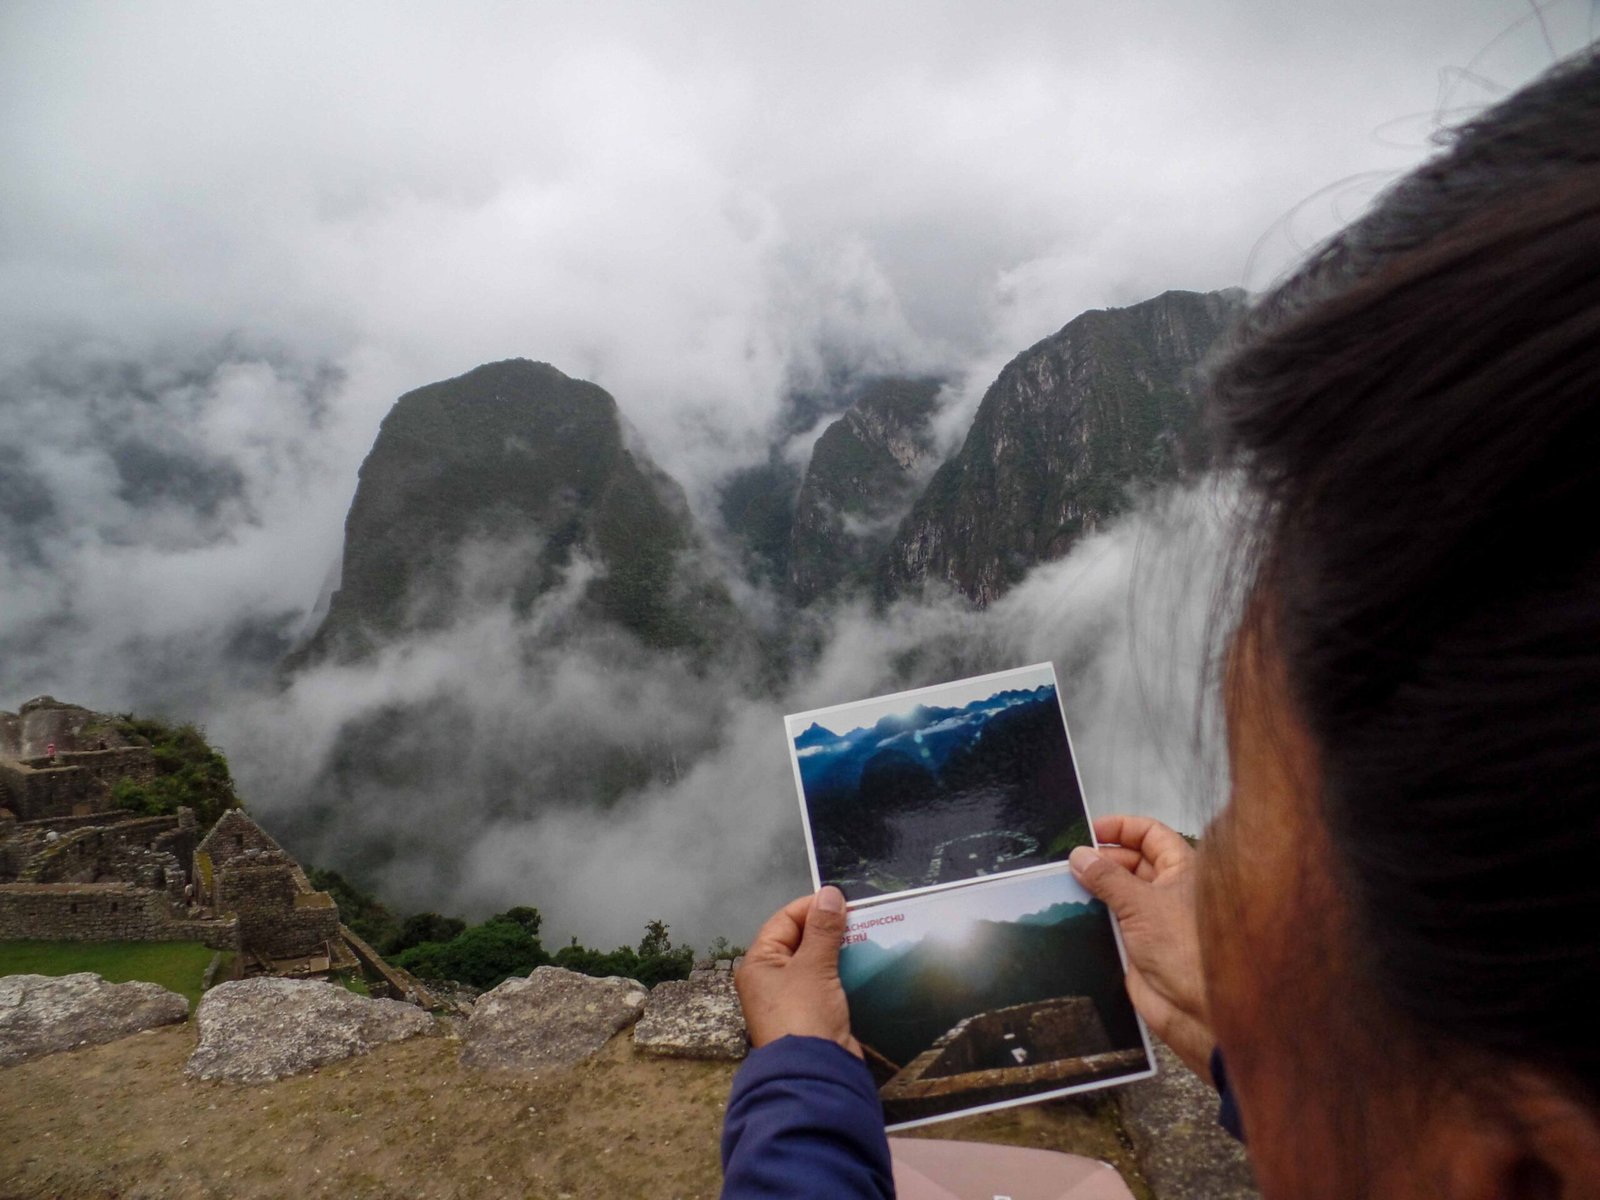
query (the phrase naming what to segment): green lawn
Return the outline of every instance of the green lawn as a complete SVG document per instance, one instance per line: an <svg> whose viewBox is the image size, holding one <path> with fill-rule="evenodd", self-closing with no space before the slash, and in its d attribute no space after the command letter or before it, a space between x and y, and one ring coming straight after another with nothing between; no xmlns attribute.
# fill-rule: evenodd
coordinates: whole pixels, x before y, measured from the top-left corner
<svg viewBox="0 0 1600 1200"><path fill-rule="evenodd" d="M215 951L195 942L122 942L28 941L0 941L0 976L25 973L59 976L84 971L93 972L113 982L136 980L153 982L188 997L192 1009L199 999L203 974Z"/></svg>

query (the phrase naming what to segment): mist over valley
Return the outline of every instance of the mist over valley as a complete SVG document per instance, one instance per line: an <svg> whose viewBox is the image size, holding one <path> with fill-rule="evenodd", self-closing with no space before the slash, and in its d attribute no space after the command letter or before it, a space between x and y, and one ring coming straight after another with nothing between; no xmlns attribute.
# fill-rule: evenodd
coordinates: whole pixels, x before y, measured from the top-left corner
<svg viewBox="0 0 1600 1200"><path fill-rule="evenodd" d="M1202 647L1173 623L1210 589L1205 542L1220 519L1198 412L1198 364L1242 307L1239 293L1169 293L1126 309L1086 314L1015 358L987 391L965 440L934 469L920 462L945 385L914 377L845 377L791 398L779 431L805 421L819 451L787 473L758 465L729 472L703 507L656 462L612 395L549 364L511 358L405 392L389 410L360 469L337 566L308 618L265 621L213 651L227 671L178 702L159 683L184 680L168 661L152 673L149 702L191 713L229 753L248 804L298 857L346 873L400 909L477 913L534 902L555 929L623 941L652 916L693 940L740 935L747 917L809 886L781 716L787 712L1050 658L1056 661L1097 806L1151 808L1188 827L1203 819L1205 776L1189 726L1152 712L1132 647L1133 574L1154 543L1187 542L1196 577L1174 576L1164 547L1157 586L1140 588L1141 605L1172 609L1154 627L1168 644L1143 669L1193 675L1179 693L1195 705ZM1034 707L1053 725L1056 698L1018 693L984 727L1025 726ZM203 515L228 502L225 474L211 494L185 500ZM1000 733L956 757L1000 753ZM785 461L776 439L766 461Z"/></svg>
<svg viewBox="0 0 1600 1200"><path fill-rule="evenodd" d="M1427 2L1281 17L1277 8L1042 6L1022 22L964 4L780 10L710 3L683 14L648 5L455 9L450 22L392 7L7 6L0 14L0 145L12 167L0 216L0 709L40 696L199 723L228 758L247 807L299 861L342 872L398 910L481 916L533 904L550 942L629 943L656 917L682 942L746 941L764 913L810 886L783 715L1027 663L1054 663L1089 811L1143 811L1198 832L1223 791L1211 714L1202 699L1232 497L1202 419L1202 368L1248 300L1432 148L1432 132L1534 74L1586 14L1551 10L1533 27L1519 4Z"/></svg>

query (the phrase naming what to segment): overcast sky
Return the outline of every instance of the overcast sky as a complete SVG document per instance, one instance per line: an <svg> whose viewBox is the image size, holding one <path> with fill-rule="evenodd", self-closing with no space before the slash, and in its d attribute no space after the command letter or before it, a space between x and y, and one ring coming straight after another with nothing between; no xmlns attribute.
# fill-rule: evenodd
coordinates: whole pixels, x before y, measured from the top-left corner
<svg viewBox="0 0 1600 1200"><path fill-rule="evenodd" d="M954 439L1003 362L1088 308L1132 303L1170 288L1262 287L1429 150L1433 133L1519 85L1590 37L1591 0L1424 0L964 3L106 3L0 0L0 708L44 691L109 711L148 707L250 733L262 808L295 802L258 765L328 741L340 720L400 696L405 670L376 670L366 687L312 678L284 702L237 698L306 623L337 562L356 470L399 393L507 356L540 359L602 385L704 515L717 478L764 456L785 388L828 363L864 370L939 370L951 376L942 428ZM692 890L715 864L793 836L793 798L780 793L754 833L739 797L785 788L781 742L754 767L737 740L616 836L631 845L682 825L679 793L725 791L703 814L705 830L745 829L750 851L696 831L661 890ZM1102 624L1123 606L1127 534L1021 586L996 622L1016 632L1000 665L1062 658L1061 639L1107 644ZM966 619L928 612L903 631L841 621L820 663L778 710L749 715L753 739L786 712L888 689L880 649ZM1128 790L1104 775L1148 753L1119 708L1079 689L1087 787ZM578 821L570 836L483 837L511 900L527 875L611 834ZM733 885L712 915L751 907ZM481 681L458 669L450 685L470 695ZM595 901L574 891L567 913Z"/></svg>
<svg viewBox="0 0 1600 1200"><path fill-rule="evenodd" d="M351 439L364 442L394 391L506 356L538 357L607 386L680 472L711 430L728 440L762 426L785 368L823 342L866 358L962 364L983 351L1014 353L1088 307L1133 302L1165 289L1259 285L1422 152L1439 121L1523 81L1551 58L1525 0L1354 0L1338 5L1226 2L508 4L86 4L10 2L0 7L0 303L9 359L89 336L145 355L153 345L189 347L238 336L353 370ZM1582 1L1551 6L1552 40L1573 49L1591 9Z"/></svg>
<svg viewBox="0 0 1600 1200"><path fill-rule="evenodd" d="M786 720L791 737L797 736L814 723L840 736L857 729L870 727L885 716L906 714L919 705L941 708L960 708L1003 691L1053 686L1054 682L1048 664L1005 673L1002 677L985 676L981 680L963 681L858 701L827 709L789 715Z"/></svg>
<svg viewBox="0 0 1600 1200"><path fill-rule="evenodd" d="M606 386L698 507L729 466L761 457L781 393L823 354L863 367L952 370L952 438L1004 361L1086 308L1134 302L1169 288L1260 287L1426 151L1438 126L1496 98L1587 38L1590 0L1563 0L1535 18L1526 0L1355 0L1337 6L1249 2L442 4L7 2L0 15L0 418L1 641L38 650L69 627L74 638L41 672L8 654L7 703L44 684L125 704L91 637L130 623L144 642L194 655L302 622L338 557L343 516L379 420L400 392L501 357L539 358Z"/></svg>
<svg viewBox="0 0 1600 1200"><path fill-rule="evenodd" d="M865 928L867 939L885 950L935 934L957 944L969 933L972 923L981 920L1005 922L1043 911L1056 904L1089 904L1094 900L1065 867L1059 865L1039 872L1021 875L1004 882L986 881L901 902L889 901L852 907L851 924L898 914L898 918Z"/></svg>

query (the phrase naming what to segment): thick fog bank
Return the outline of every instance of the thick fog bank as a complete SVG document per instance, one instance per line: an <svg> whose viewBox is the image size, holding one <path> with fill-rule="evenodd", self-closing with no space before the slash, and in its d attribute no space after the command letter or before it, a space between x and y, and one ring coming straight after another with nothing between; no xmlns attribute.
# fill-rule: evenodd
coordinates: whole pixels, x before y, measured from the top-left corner
<svg viewBox="0 0 1600 1200"><path fill-rule="evenodd" d="M396 905L480 915L524 902L541 907L551 933L606 944L636 939L645 919L658 915L699 946L718 935L748 938L756 915L809 888L801 826L781 717L789 712L1035 661L1052 660L1057 668L1087 796L1094 811L1149 812L1190 831L1201 828L1219 794L1215 737L1202 732L1206 637L1222 556L1224 494L1210 486L1151 497L1128 517L1042 568L985 613L954 601L900 602L879 616L858 605L812 615L821 648L777 695L762 692L745 672L699 674L679 657L646 651L616 635L593 630L549 637L582 585L578 577L520 622L503 606L485 608L440 631L392 647L364 665L306 670L282 693L245 695L218 706L210 720L252 805L306 859L350 871Z"/></svg>
<svg viewBox="0 0 1600 1200"><path fill-rule="evenodd" d="M1188 760L1217 532L1203 495L1156 500L1030 577L986 614L934 602L809 614L801 641L817 652L773 695L766 663L703 673L573 620L583 568L525 617L494 603L492 547L483 585L446 628L392 646L362 667L311 670L277 691L277 665L305 636L330 585L359 466L398 395L512 355L544 360L607 389L653 458L682 484L702 528L714 528L717 486L784 440L798 470L818 432L785 424L794 391L840 376L930 372L944 378L938 450L956 447L1003 364L1086 309L1134 303L1172 288L1262 287L1433 149L1432 134L1502 96L1592 36L1593 4L1438 0L1284 12L1282 5L1033 5L997 20L992 4L754 6L708 1L680 6L0 4L0 323L0 705L47 693L108 711L145 710L204 724L234 759L248 801L301 853L375 884L393 903L482 913L523 901L546 908L553 934L630 940L653 913L689 937L744 936L761 910L805 886L798 816L778 721L783 712L1045 657L1058 663L1092 805L1155 812L1197 829L1217 783ZM753 625L787 620L774 596L729 580Z"/></svg>

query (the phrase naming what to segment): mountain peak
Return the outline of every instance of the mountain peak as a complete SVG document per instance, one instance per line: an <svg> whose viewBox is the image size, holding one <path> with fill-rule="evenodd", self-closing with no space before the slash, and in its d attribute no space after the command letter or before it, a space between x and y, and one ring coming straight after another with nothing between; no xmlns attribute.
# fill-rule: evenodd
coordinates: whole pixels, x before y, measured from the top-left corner
<svg viewBox="0 0 1600 1200"><path fill-rule="evenodd" d="M802 604L867 584L899 521L910 508L917 484L925 477L921 467L933 450L931 425L941 381L933 377L912 378L890 377L873 381L818 438L796 499L788 559L791 590Z"/></svg>
<svg viewBox="0 0 1600 1200"><path fill-rule="evenodd" d="M576 552L602 568L585 592L585 607L657 647L705 645L705 621L732 617L726 593L688 561L699 544L681 488L626 439L616 401L604 390L541 362L510 358L407 392L392 406L360 471L359 485L347 519L341 582L322 625L298 659L360 657L399 633L447 625L465 600L461 555L471 545L496 544L502 599L523 611L561 579Z"/></svg>
<svg viewBox="0 0 1600 1200"><path fill-rule="evenodd" d="M1175 478L1209 460L1209 451L1200 419L1199 363L1243 311L1242 292L1169 292L1127 308L1087 311L1012 360L986 392L962 449L939 468L897 533L884 568L884 591L892 595L932 581L951 586L982 607L1000 596L1037 563L1063 556L1078 539L1127 506L1131 487Z"/></svg>
<svg viewBox="0 0 1600 1200"><path fill-rule="evenodd" d="M554 384L575 382L572 378L548 362L517 357L483 364L457 377L457 382L474 379L506 384L521 385L545 383Z"/></svg>
<svg viewBox="0 0 1600 1200"><path fill-rule="evenodd" d="M814 722L794 738L794 742L797 748L804 749L811 746L826 744L840 740L837 735L823 727L818 722Z"/></svg>

